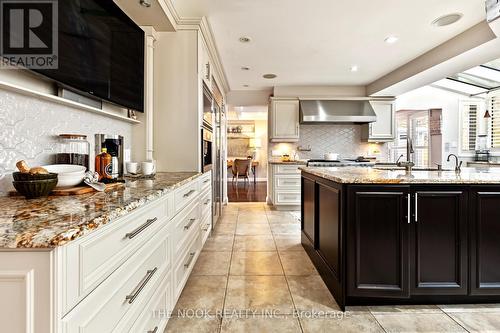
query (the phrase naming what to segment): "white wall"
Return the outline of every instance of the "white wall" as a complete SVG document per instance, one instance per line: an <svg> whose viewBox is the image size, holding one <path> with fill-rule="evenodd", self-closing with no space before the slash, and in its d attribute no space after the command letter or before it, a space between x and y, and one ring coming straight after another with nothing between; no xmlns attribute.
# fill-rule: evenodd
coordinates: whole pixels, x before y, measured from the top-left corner
<svg viewBox="0 0 500 333"><path fill-rule="evenodd" d="M453 164L453 162L449 164L446 161L447 156L451 153L459 155L459 113L460 111L459 106L460 100L470 99L467 96L447 91L429 86L426 86L406 93L397 97L395 105L396 110L417 110L442 109L442 146L443 165L450 168Z"/></svg>

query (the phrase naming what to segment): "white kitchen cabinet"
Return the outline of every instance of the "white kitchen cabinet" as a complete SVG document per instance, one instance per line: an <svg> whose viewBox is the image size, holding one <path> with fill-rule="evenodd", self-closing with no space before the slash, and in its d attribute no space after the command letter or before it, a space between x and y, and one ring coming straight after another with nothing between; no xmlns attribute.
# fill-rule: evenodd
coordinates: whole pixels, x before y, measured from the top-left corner
<svg viewBox="0 0 500 333"><path fill-rule="evenodd" d="M373 107L377 117L377 121L369 124L363 125L362 140L369 142L386 142L393 141L395 137L395 114L394 105L393 101L370 101L370 103Z"/></svg>
<svg viewBox="0 0 500 333"><path fill-rule="evenodd" d="M272 142L297 142L299 139L299 99L293 99L271 98L269 108L269 137Z"/></svg>
<svg viewBox="0 0 500 333"><path fill-rule="evenodd" d="M288 208L300 205L301 195L301 176L299 168L299 164L275 164L270 166L270 175L269 180L271 184L270 189L269 197L275 207L280 208Z"/></svg>
<svg viewBox="0 0 500 333"><path fill-rule="evenodd" d="M207 46L203 38L203 36L199 35L198 42L198 51L199 67L198 65L199 70L199 74L205 84L210 88L211 86L211 63Z"/></svg>

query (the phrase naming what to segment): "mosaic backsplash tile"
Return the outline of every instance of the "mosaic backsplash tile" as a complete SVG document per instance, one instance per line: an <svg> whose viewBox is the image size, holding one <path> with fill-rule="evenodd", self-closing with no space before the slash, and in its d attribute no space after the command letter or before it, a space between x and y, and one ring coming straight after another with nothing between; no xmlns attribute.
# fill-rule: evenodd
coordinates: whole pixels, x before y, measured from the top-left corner
<svg viewBox="0 0 500 333"><path fill-rule="evenodd" d="M298 152L300 159L322 159L325 154L330 152L340 154L341 158L354 158L361 155L365 156L369 155L373 155L373 149L381 151L376 156L385 161L387 154L387 144L381 144L377 145L366 143L361 141L361 126L349 124L305 125L300 126L300 139L298 143L291 145L290 149L294 150L299 146L304 148L311 147L311 152L301 151ZM280 144L275 144L270 149L279 149Z"/></svg>
<svg viewBox="0 0 500 333"><path fill-rule="evenodd" d="M126 122L100 115L24 95L0 89L0 175L5 174L4 178L0 180L0 195L4 195L11 187L11 179L10 175L15 168L16 161L23 159L33 166L53 163L56 150L57 135L63 133L71 133L86 134L91 146L91 161L93 161L94 139L94 133L119 134L125 137L125 148L130 148L131 142L132 125Z"/></svg>

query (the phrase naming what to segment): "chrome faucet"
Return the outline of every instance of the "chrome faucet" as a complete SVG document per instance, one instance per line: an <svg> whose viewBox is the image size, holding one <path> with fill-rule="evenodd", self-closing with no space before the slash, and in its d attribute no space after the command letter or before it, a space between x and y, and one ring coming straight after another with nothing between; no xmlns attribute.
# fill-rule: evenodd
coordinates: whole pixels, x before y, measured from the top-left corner
<svg viewBox="0 0 500 333"><path fill-rule="evenodd" d="M404 155L405 154L401 154L398 158L395 163L398 164L399 164L399 163L402 157L403 159Z"/></svg>
<svg viewBox="0 0 500 333"><path fill-rule="evenodd" d="M408 133L407 138L407 161L397 163L399 167L405 167L405 169L407 173L411 173L412 169L414 166L415 165L411 158L411 154L415 153L414 152L413 143Z"/></svg>
<svg viewBox="0 0 500 333"><path fill-rule="evenodd" d="M455 170L456 172L460 172L461 171L461 167L463 162L461 160L459 163L459 159L457 155L453 154L449 154L447 158L447 162L450 162L450 158L453 157L455 158Z"/></svg>

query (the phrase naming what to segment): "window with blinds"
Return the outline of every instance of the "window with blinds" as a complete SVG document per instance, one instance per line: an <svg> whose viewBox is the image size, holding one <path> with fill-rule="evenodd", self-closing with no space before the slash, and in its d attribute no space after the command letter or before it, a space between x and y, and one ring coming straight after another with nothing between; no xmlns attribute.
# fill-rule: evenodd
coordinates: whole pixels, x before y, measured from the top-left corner
<svg viewBox="0 0 500 333"><path fill-rule="evenodd" d="M500 96L494 96L490 99L491 103L491 107L490 109L491 117L491 144L492 148L500 148Z"/></svg>
<svg viewBox="0 0 500 333"><path fill-rule="evenodd" d="M462 110L462 125L461 134L462 132L461 145L462 151L475 151L476 144L477 130L478 104L468 103L464 103Z"/></svg>

